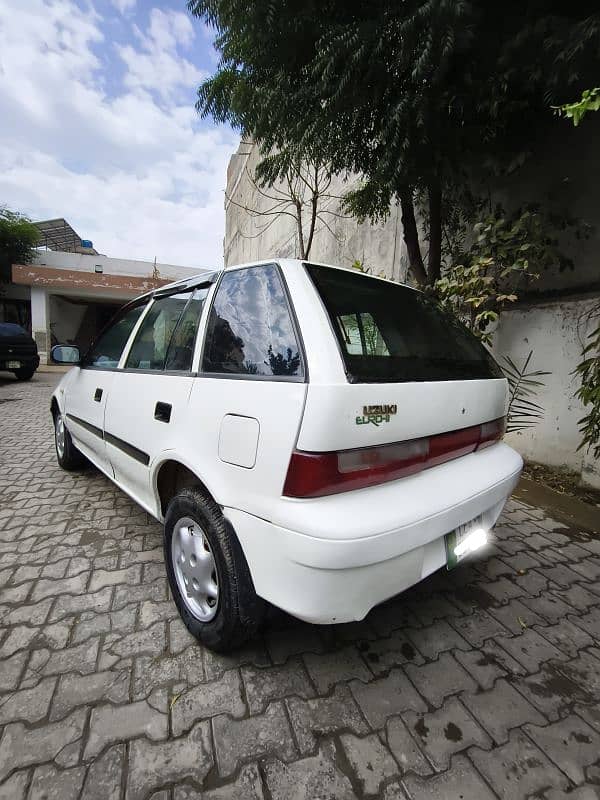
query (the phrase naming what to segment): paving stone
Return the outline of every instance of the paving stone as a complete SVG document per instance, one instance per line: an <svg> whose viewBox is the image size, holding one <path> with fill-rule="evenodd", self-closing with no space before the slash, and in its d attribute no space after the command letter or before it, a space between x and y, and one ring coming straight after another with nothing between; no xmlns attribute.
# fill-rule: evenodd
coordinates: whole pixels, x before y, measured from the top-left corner
<svg viewBox="0 0 600 800"><path fill-rule="evenodd" d="M505 676L507 672L493 656L488 655L484 652L480 650L475 650L464 652L457 649L454 653L455 658L479 685L482 689L491 689L497 678Z"/></svg>
<svg viewBox="0 0 600 800"><path fill-rule="evenodd" d="M425 798L429 800L468 800L497 800L496 795L492 792L470 762L464 756L456 756L452 761L451 768L440 775L427 779L412 775L408 775L404 780L404 784L411 800L421 800Z"/></svg>
<svg viewBox="0 0 600 800"><path fill-rule="evenodd" d="M567 795L560 789L549 789L544 795L544 800L565 800L566 796L570 800L600 800L600 788L587 785L570 790Z"/></svg>
<svg viewBox="0 0 600 800"><path fill-rule="evenodd" d="M30 591L33 582L28 582L15 586L0 588L0 604L21 604L25 601Z"/></svg>
<svg viewBox="0 0 600 800"><path fill-rule="evenodd" d="M238 764L272 754L288 762L297 756L284 706L281 702L271 704L263 715L235 721L224 715L212 719L214 742L219 773L223 778L234 772Z"/></svg>
<svg viewBox="0 0 600 800"><path fill-rule="evenodd" d="M558 719L564 708L576 702L593 702L593 697L574 681L560 672L556 664L545 664L538 673L524 678L520 676L512 679L512 684L530 703L550 720Z"/></svg>
<svg viewBox="0 0 600 800"><path fill-rule="evenodd" d="M152 583L137 585L117 585L114 589L114 597L112 603L112 609L117 610L131 603L137 603L141 601L150 600L158 601L165 600L167 581L164 579Z"/></svg>
<svg viewBox="0 0 600 800"><path fill-rule="evenodd" d="M83 705L89 705L104 701L115 703L126 703L128 698L130 674L127 670L98 672L83 676L73 673L61 676L57 691L52 706L51 719L56 720L62 718L74 708Z"/></svg>
<svg viewBox="0 0 600 800"><path fill-rule="evenodd" d="M30 689L21 690L9 695L0 696L0 725L10 722L23 721L31 723L39 721L47 715L57 679L51 677L41 680L38 685Z"/></svg>
<svg viewBox="0 0 600 800"><path fill-rule="evenodd" d="M381 638L371 642L364 643L361 649L363 656L367 661L372 672L376 675L385 675L391 668L409 663L421 664L425 661L402 631L393 631L389 637Z"/></svg>
<svg viewBox="0 0 600 800"><path fill-rule="evenodd" d="M572 564L571 567L573 572L587 580L595 582L600 579L600 558L593 556L576 564Z"/></svg>
<svg viewBox="0 0 600 800"><path fill-rule="evenodd" d="M128 633L134 630L137 619L137 607L133 604L118 611L99 614L88 612L81 614L75 625L72 637L72 643L79 643L91 637L111 633Z"/></svg>
<svg viewBox="0 0 600 800"><path fill-rule="evenodd" d="M386 724L385 737L388 747L398 763L403 774L411 771L423 776L431 774L432 770L430 766L404 722L400 717L393 717Z"/></svg>
<svg viewBox="0 0 600 800"><path fill-rule="evenodd" d="M420 627L419 621L410 609L404 599L404 595L400 595L373 609L369 614L367 618L369 622L380 636L389 636L393 631L403 629L407 627L412 627L416 628Z"/></svg>
<svg viewBox="0 0 600 800"><path fill-rule="evenodd" d="M455 604L446 596L440 593L437 593L426 596L417 598L414 602L409 602L409 607L421 624L427 626L438 620L451 616L459 616L461 612Z"/></svg>
<svg viewBox="0 0 600 800"><path fill-rule="evenodd" d="M419 711L425 711L427 706L405 674L399 668L391 671L387 677L374 680L368 685L356 680L350 682L350 688L364 715L374 731L383 728L387 719L392 716L408 710Z"/></svg>
<svg viewBox="0 0 600 800"><path fill-rule="evenodd" d="M465 650L469 650L470 646L466 640L445 620L441 620L428 627L416 630L408 628L405 632L411 642L424 657L429 660L436 659L439 655L442 652L456 648Z"/></svg>
<svg viewBox="0 0 600 800"><path fill-rule="evenodd" d="M600 596L592 591L587 587L579 583L574 583L566 589L560 589L560 597L575 609L579 611L586 611L592 606L600 605Z"/></svg>
<svg viewBox="0 0 600 800"><path fill-rule="evenodd" d="M548 626L539 629L539 633L564 653L572 657L577 656L580 650L593 644L594 640L584 631L574 623L570 617L552 626Z"/></svg>
<svg viewBox="0 0 600 800"><path fill-rule="evenodd" d="M53 602L53 598L48 598L37 603L23 605L4 610L1 615L2 623L6 627L18 624L27 623L31 625L42 625L46 620L48 613ZM600 598L595 599L600 603Z"/></svg>
<svg viewBox="0 0 600 800"><path fill-rule="evenodd" d="M358 800L348 777L338 768L335 751L330 743L323 743L317 755L288 764L276 759L269 759L265 764L266 780L272 800L309 800L307 799L324 800Z"/></svg>
<svg viewBox="0 0 600 800"><path fill-rule="evenodd" d="M241 768L238 779L223 786L201 792L190 786L176 786L174 790L174 800L264 800L264 796L260 774L258 768L255 764L250 764Z"/></svg>
<svg viewBox="0 0 600 800"><path fill-rule="evenodd" d="M508 739L509 730L522 725L527 722L542 725L546 724L543 716L532 706L511 686L503 678L496 682L494 688L476 695L464 694L461 699L463 703L496 743L501 744Z"/></svg>
<svg viewBox="0 0 600 800"><path fill-rule="evenodd" d="M511 734L510 741L500 747L488 752L473 748L469 754L471 759L479 771L503 800L525 800L533 795L538 796L546 790L559 788L565 791L569 785L568 780L526 736L518 730Z"/></svg>
<svg viewBox="0 0 600 800"><path fill-rule="evenodd" d="M149 601L143 601L140 607L139 622L141 628L145 629L157 621L172 620L178 616L176 607L172 600L168 600L159 602Z"/></svg>
<svg viewBox="0 0 600 800"><path fill-rule="evenodd" d="M72 671L76 671L82 674L89 674L95 670L99 644L99 640L95 639L75 646L52 652L46 649L34 651L29 662L26 677L29 682L42 675L58 675Z"/></svg>
<svg viewBox="0 0 600 800"><path fill-rule="evenodd" d="M158 622L146 630L133 632L118 637L103 649L107 652L103 652L100 663L100 667L110 667L120 658L133 657L141 655L159 656L166 648L165 627L164 622Z"/></svg>
<svg viewBox="0 0 600 800"><path fill-rule="evenodd" d="M576 659L572 659L565 663L557 664L557 670L572 681L584 692L595 700L600 700L600 651L590 647L589 651L583 651ZM594 653L598 656L596 659Z"/></svg>
<svg viewBox="0 0 600 800"><path fill-rule="evenodd" d="M31 597L32 603L47 597L56 597L63 594L77 595L81 595L85 592L88 575L86 572L72 577L60 580L50 579L41 579L36 582Z"/></svg>
<svg viewBox="0 0 600 800"><path fill-rule="evenodd" d="M27 649L29 645L37 639L39 632L38 628L31 627L24 625L20 625L10 630L0 649L0 658L7 658L11 656L15 653L21 650Z"/></svg>
<svg viewBox="0 0 600 800"><path fill-rule="evenodd" d="M57 598L54 606L48 621L56 621L68 616L73 616L88 611L102 612L109 610L112 593L112 589L108 588L94 593L88 593L78 596L70 596L66 595Z"/></svg>
<svg viewBox="0 0 600 800"><path fill-rule="evenodd" d="M541 665L547 661L566 660L569 656L556 648L548 639L541 636L536 630L526 629L520 635L512 637L497 637L496 641L504 649L530 673L538 671Z"/></svg>
<svg viewBox="0 0 600 800"><path fill-rule="evenodd" d="M193 727L186 736L155 744L144 739L139 739L131 743L129 753L129 771L127 781L126 800L144 800L152 790L171 783L179 783L188 779L201 785L214 763L211 743L209 722L202 722Z"/></svg>
<svg viewBox="0 0 600 800"><path fill-rule="evenodd" d="M522 603L543 618L550 624L554 624L569 614L573 613L573 608L551 593L543 593L538 597L522 597Z"/></svg>
<svg viewBox="0 0 600 800"><path fill-rule="evenodd" d="M423 714L416 714L412 712L405 713L403 717L409 729L437 771L443 771L449 767L451 756L475 744L486 749L492 747L492 741L486 733L475 721L458 699L452 698L446 702L442 708L437 711Z"/></svg>
<svg viewBox="0 0 600 800"><path fill-rule="evenodd" d="M147 696L150 691L159 686L165 685L169 686L181 683L191 686L204 682L204 669L201 651L197 644L176 655L162 655L158 657L140 657L135 659L133 690L133 699L137 700Z"/></svg>
<svg viewBox="0 0 600 800"><path fill-rule="evenodd" d="M37 768L34 772L29 794L29 800L78 800L85 775L85 767L77 767L60 771L50 765L44 765Z"/></svg>
<svg viewBox="0 0 600 800"><path fill-rule="evenodd" d="M575 624L591 636L595 641L600 641L600 607L593 607L585 614L578 616L573 616L572 619Z"/></svg>
<svg viewBox="0 0 600 800"><path fill-rule="evenodd" d="M503 625L506 630L498 632L498 635L507 635L507 631L515 635L521 634L524 629L533 627L535 625L547 625L547 621L523 604L520 599L513 599L508 604L494 608L489 609L489 613Z"/></svg>
<svg viewBox="0 0 600 800"><path fill-rule="evenodd" d="M178 615L167 623L169 652L172 654L178 654L192 645L201 653L197 640L192 636L183 623Z"/></svg>
<svg viewBox="0 0 600 800"><path fill-rule="evenodd" d="M437 661L430 662L422 666L406 665L406 672L414 685L423 697L435 707L440 707L447 696L463 691L476 692L477 685L471 676L463 668L450 653L442 653Z"/></svg>
<svg viewBox="0 0 600 800"><path fill-rule="evenodd" d="M545 727L527 725L524 729L544 753L577 785L585 781L585 768L598 760L600 752L600 735L573 713L566 718Z"/></svg>
<svg viewBox="0 0 600 800"><path fill-rule="evenodd" d="M125 745L115 745L107 750L90 764L81 795L80 800L119 800L121 796L122 775L125 753Z"/></svg>
<svg viewBox="0 0 600 800"><path fill-rule="evenodd" d="M153 708L148 701L139 701L125 705L120 706L106 705L92 708L89 733L84 755L85 760L93 758L101 752L107 745L144 735L154 740L166 739L168 726L167 716Z"/></svg>
<svg viewBox="0 0 600 800"><path fill-rule="evenodd" d="M506 635L507 631L505 627L489 613L485 610L481 610L465 616L452 620L452 625L471 646L481 646L486 640L498 635Z"/></svg>
<svg viewBox="0 0 600 800"><path fill-rule="evenodd" d="M25 800L29 778L29 771L13 773L5 782L0 784L0 800Z"/></svg>
<svg viewBox="0 0 600 800"><path fill-rule="evenodd" d="M260 713L273 700L281 699L295 695L305 699L314 698L314 692L302 663L298 660L290 660L284 665L272 667L256 668L250 666L242 667L241 672L248 702L249 709L251 714Z"/></svg>
<svg viewBox="0 0 600 800"><path fill-rule="evenodd" d="M141 568L138 564L124 569L106 570L102 569L96 570L91 575L89 588L90 592L96 592L100 589L104 589L107 586L118 586L121 582L127 586L134 586L140 582L141 578Z"/></svg>
<svg viewBox="0 0 600 800"><path fill-rule="evenodd" d="M218 654L211 651L205 648L201 650L204 662L204 669L207 680L215 680L223 676L227 670L233 669L246 664L251 664L258 667L269 666L269 658L261 641L255 640L238 649L233 653L228 655Z"/></svg>
<svg viewBox="0 0 600 800"><path fill-rule="evenodd" d="M228 670L220 680L198 685L176 696L176 701L171 704L171 715L173 732L176 737L183 732L190 729L195 722L204 719L226 713L234 717L243 717L246 712L246 707L242 697L242 684L238 670Z"/></svg>
<svg viewBox="0 0 600 800"><path fill-rule="evenodd" d="M513 580L523 591L523 596L532 597L538 596L542 593L548 590L548 580L538 572L534 570L529 570L525 576L517 575Z"/></svg>
<svg viewBox="0 0 600 800"><path fill-rule="evenodd" d="M512 581L504 577L502 577L494 581L487 582L482 586L483 590L495 600L499 603L503 603L523 595L523 590L516 584Z"/></svg>
<svg viewBox="0 0 600 800"><path fill-rule="evenodd" d="M26 661L28 657L28 652L21 651L6 659L0 659L0 691L8 691L13 690L17 686Z"/></svg>
<svg viewBox="0 0 600 800"><path fill-rule="evenodd" d="M318 737L335 733L341 730L351 731L358 735L366 735L369 730L349 689L345 684L336 687L332 695L328 697L311 699L306 701L296 697L291 697L286 700L286 704L300 752L304 755L315 750Z"/></svg>
<svg viewBox="0 0 600 800"><path fill-rule="evenodd" d="M370 795L378 795L383 782L399 775L399 767L387 748L375 733L363 738L359 738L351 734L343 734L340 738L341 743L350 764L359 782L364 793Z"/></svg>
<svg viewBox="0 0 600 800"><path fill-rule="evenodd" d="M364 681L370 680L373 676L355 647L347 647L336 652L323 654L317 654L309 653L304 656L305 663L311 678L315 684L319 693L323 694L329 691L336 683L354 678Z"/></svg>
<svg viewBox="0 0 600 800"><path fill-rule="evenodd" d="M29 730L21 723L14 723L6 725L0 743L0 782L15 769L20 769L54 759L62 749L82 736L86 715L85 710L77 711L62 721Z"/></svg>

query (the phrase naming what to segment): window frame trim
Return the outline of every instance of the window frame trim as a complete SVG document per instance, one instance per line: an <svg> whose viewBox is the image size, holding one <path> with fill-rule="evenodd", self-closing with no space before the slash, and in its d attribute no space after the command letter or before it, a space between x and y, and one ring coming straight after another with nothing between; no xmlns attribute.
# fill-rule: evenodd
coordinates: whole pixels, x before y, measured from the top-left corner
<svg viewBox="0 0 600 800"><path fill-rule="evenodd" d="M196 377L221 379L265 381L287 383L309 383L308 366L303 339L294 306L284 274L279 263L274 261L266 263L250 264L230 269L224 269L215 285L214 291L208 304L207 315L204 327L197 372ZM279 375L255 375L243 373L209 372L203 369L203 365L206 348L210 317L224 275L250 269L274 267L280 280L291 323L303 369L303 374L299 376Z"/></svg>

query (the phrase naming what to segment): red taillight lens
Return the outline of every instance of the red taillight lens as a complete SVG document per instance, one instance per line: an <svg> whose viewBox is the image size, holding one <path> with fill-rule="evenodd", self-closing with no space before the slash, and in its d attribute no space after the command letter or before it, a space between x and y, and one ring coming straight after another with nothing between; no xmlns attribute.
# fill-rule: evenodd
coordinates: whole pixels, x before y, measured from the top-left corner
<svg viewBox="0 0 600 800"><path fill-rule="evenodd" d="M506 428L506 416L492 421L485 423L480 426L480 437L477 449L482 449L491 445L500 440L504 435Z"/></svg>
<svg viewBox="0 0 600 800"><path fill-rule="evenodd" d="M302 498L317 497L367 487L410 475L488 446L500 439L504 432L505 422L503 418L488 423L434 436L381 446L335 452L316 453L296 451L292 454L283 491L284 496Z"/></svg>

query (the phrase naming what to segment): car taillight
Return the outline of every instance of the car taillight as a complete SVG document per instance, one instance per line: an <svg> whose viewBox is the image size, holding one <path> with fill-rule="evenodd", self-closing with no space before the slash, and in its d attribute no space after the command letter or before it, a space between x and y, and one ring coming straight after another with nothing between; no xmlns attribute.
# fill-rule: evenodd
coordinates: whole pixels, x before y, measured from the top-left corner
<svg viewBox="0 0 600 800"><path fill-rule="evenodd" d="M437 435L386 445L333 452L314 452L294 451L291 457L283 491L284 496L300 498L318 497L375 485L410 475L488 446L502 438L505 428L505 419L501 418L484 424Z"/></svg>

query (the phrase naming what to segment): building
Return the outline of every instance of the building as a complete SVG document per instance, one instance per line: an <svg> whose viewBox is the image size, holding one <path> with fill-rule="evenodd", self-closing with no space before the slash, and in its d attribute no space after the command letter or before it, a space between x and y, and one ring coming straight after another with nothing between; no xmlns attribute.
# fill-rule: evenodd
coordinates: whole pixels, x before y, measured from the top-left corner
<svg viewBox="0 0 600 800"><path fill-rule="evenodd" d="M74 344L85 350L99 331L121 305L146 291L169 282L201 273L203 269L151 262L107 257L98 253L90 242L81 239L63 218L37 223L41 234L40 248L31 264L13 264L12 269L12 281L7 285L0 284L0 321L16 322L30 330L36 341L42 365L48 363L51 346L60 343Z"/></svg>
<svg viewBox="0 0 600 800"><path fill-rule="evenodd" d="M500 201L505 208L513 208L522 203L539 202L560 216L571 216L591 225L589 236L564 242L566 251L573 257L573 269L546 270L529 293L522 293L519 302L502 314L494 339L493 350L500 363L508 355L520 366L532 350L531 368L549 372L535 399L544 409L543 419L531 429L510 434L508 439L527 459L556 467L565 467L581 475L583 483L600 488L600 462L588 452L579 449L580 437L578 422L587 413L575 395L579 381L572 371L580 360L585 341L598 321L597 311L600 306L600 232L597 191L600 180L600 162L597 145L600 122L600 114L578 129L565 124L559 141L542 142L517 180L495 181L493 201ZM297 224L292 216L269 214L274 204L251 178L261 155L253 143L243 142L230 160L225 201L226 217L224 256L226 265L273 257L299 257ZM408 266L399 206L392 206L387 221L373 226L343 215L339 198L357 182L353 175L333 178L325 204L331 212L325 223L317 223L310 259L315 261L350 266L358 260L366 271L406 283ZM284 184L274 188L285 193Z"/></svg>

